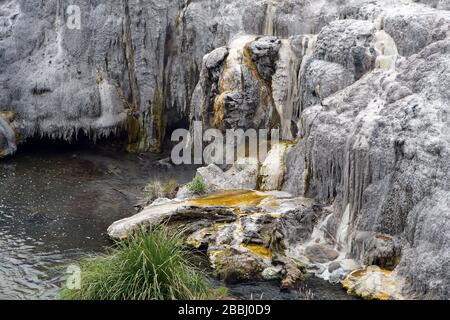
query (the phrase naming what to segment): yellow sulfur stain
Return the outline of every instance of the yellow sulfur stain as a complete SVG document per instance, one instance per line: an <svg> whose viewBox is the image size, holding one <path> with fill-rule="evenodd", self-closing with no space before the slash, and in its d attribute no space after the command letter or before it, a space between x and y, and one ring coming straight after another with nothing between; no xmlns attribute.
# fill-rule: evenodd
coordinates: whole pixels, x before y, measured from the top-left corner
<svg viewBox="0 0 450 320"><path fill-rule="evenodd" d="M11 111L0 111L0 117L7 121L12 122L14 119L16 115L15 112Z"/></svg>
<svg viewBox="0 0 450 320"><path fill-rule="evenodd" d="M214 128L217 128L222 129L223 127L223 120L225 117L224 101L226 93L226 91L215 98L214 107L214 115L213 124Z"/></svg>
<svg viewBox="0 0 450 320"><path fill-rule="evenodd" d="M376 300L389 300L390 298L389 294L386 292L381 292L377 295L376 295L372 297Z"/></svg>
<svg viewBox="0 0 450 320"><path fill-rule="evenodd" d="M379 300L402 299L402 298L397 292L398 283L392 277L392 273L391 271L378 268L370 268L361 269L353 271L342 283L343 287L347 290L348 294L356 295L364 299ZM377 274L383 276L380 278L374 278L371 276L376 276ZM378 284L375 287L374 284Z"/></svg>
<svg viewBox="0 0 450 320"><path fill-rule="evenodd" d="M233 190L219 193L203 198L193 200L189 202L191 205L198 206L217 206L230 207L253 206L257 206L264 199L269 196L253 191L245 190Z"/></svg>
<svg viewBox="0 0 450 320"><path fill-rule="evenodd" d="M217 223L212 226L203 229L191 235L187 238L185 242L187 245L197 249L202 245L203 241L208 234L211 234L219 231L229 224L230 223Z"/></svg>
<svg viewBox="0 0 450 320"><path fill-rule="evenodd" d="M267 248L262 245L254 244L248 244L242 246L247 249L254 254L265 258L271 259L272 257L272 252Z"/></svg>

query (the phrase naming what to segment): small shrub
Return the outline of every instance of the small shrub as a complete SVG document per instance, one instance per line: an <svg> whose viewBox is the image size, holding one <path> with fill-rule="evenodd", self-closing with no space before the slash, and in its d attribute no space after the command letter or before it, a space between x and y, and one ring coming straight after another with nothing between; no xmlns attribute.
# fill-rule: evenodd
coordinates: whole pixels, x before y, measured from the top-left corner
<svg viewBox="0 0 450 320"><path fill-rule="evenodd" d="M190 263L182 241L182 235L178 233L171 233L164 227L159 227L146 234L142 234L119 243L117 248L112 250L109 254L83 260L80 265L82 270L81 289L75 290L64 288L60 294L60 299L71 300L140 300L205 299L213 295L208 279Z"/></svg>
<svg viewBox="0 0 450 320"><path fill-rule="evenodd" d="M170 180L167 182L163 183L159 181L155 181L147 185L145 189L146 195L152 200L159 198L168 198L170 199L175 198L178 190L179 186L176 180Z"/></svg>
<svg viewBox="0 0 450 320"><path fill-rule="evenodd" d="M188 186L188 189L192 192L196 194L201 194L205 193L206 187L205 183L202 180L199 176L196 176L193 180Z"/></svg>

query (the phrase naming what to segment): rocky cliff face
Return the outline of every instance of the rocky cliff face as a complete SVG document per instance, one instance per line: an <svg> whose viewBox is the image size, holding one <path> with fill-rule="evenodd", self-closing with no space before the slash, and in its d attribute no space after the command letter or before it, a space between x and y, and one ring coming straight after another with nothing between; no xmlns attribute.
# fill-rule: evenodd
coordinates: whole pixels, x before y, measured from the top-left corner
<svg viewBox="0 0 450 320"><path fill-rule="evenodd" d="M0 5L0 83L0 111L15 112L19 141L8 141L12 146L30 137L46 136L70 140L82 132L93 139L123 130L128 131L130 151L151 149L160 151L167 129L188 122L192 95L199 79L203 56L216 48L226 45L238 33L258 35L281 35L285 37L292 35L317 32L329 21L335 18L339 1L321 1L313 3L303 0L277 2L262 0L251 1L227 0L188 1L178 0L165 1L151 0L78 1L53 0L40 3L24 0L1 0ZM73 26L75 10L70 6L76 4L80 9L80 29Z"/></svg>
<svg viewBox="0 0 450 320"><path fill-rule="evenodd" d="M287 152L285 179L282 190L316 199L322 203L332 205L334 212L318 225L328 230L319 237L328 247L344 252L346 257L355 258L365 264L393 270L403 286L403 294L436 297L448 297L450 284L447 272L450 261L448 224L449 174L448 152L450 139L448 127L449 95L449 30L450 12L431 8L443 8L446 4L426 3L430 6L405 2L381 2L341 2L339 7L330 6L327 13L307 22L308 31L302 23L285 26L275 17L286 9L287 2L280 2L272 13L272 29L265 33L271 37L241 36L227 46L205 56L200 81L192 99L193 119L203 121L204 125L217 128L280 127L284 140L297 136L297 143ZM306 259L311 246L302 241L290 244L293 258ZM317 274L330 278L330 271L318 270ZM303 10L321 11L304 4ZM305 36L304 32L318 34ZM296 3L289 2L292 9Z"/></svg>
<svg viewBox="0 0 450 320"><path fill-rule="evenodd" d="M424 296L448 297L450 290L448 271L450 262L449 235L450 164L449 97L450 80L449 0L396 1L309 0L192 0L154 0L76 1L81 13L80 29L67 27L73 12L67 9L73 1L55 0L40 2L21 0L0 0L0 157L14 153L19 143L30 137L45 136L70 140L82 132L94 139L123 131L129 134L129 150L161 150L164 137L174 127L200 119L207 128L280 128L284 139L295 141L285 156L285 176L282 189L296 195L308 196L333 207L333 213L321 225L327 228L327 241L348 256L394 270L408 281L405 290Z"/></svg>

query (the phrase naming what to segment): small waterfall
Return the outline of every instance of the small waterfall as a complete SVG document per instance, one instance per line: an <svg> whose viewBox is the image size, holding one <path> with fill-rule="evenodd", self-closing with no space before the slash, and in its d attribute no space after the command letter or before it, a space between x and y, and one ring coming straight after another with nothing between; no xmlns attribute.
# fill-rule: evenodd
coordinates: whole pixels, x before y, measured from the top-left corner
<svg viewBox="0 0 450 320"><path fill-rule="evenodd" d="M282 40L282 45L279 52L279 58L276 64L276 71L272 78L272 92L275 105L278 112L281 117L281 121L282 139L287 140L293 140L294 138L291 129L291 123L295 110L294 110L298 100L298 86L297 82L298 78L299 61L292 49L289 40Z"/></svg>
<svg viewBox="0 0 450 320"><path fill-rule="evenodd" d="M347 253L349 248L350 250L350 235L349 237L351 227L350 222L351 205L349 204L348 204L344 212L340 222L337 229L336 235L337 247L338 251L344 252Z"/></svg>
<svg viewBox="0 0 450 320"><path fill-rule="evenodd" d="M266 13L264 30L263 34L267 36L272 36L274 35L274 31L273 18L278 2L275 0L268 0L267 2L267 6Z"/></svg>
<svg viewBox="0 0 450 320"><path fill-rule="evenodd" d="M116 93L118 90L105 79L100 83L98 84L98 88L100 97L101 107L101 115L96 121L96 126L99 128L113 128L117 126L124 121L125 121L126 115L121 108L122 106L120 99Z"/></svg>
<svg viewBox="0 0 450 320"><path fill-rule="evenodd" d="M306 67L310 58L314 54L314 50L316 46L317 35L303 35L301 39L302 43L301 49L301 60L300 69L298 73L298 78L297 85L298 83L297 92L301 92L302 88L302 76L305 72ZM303 111L303 106L302 102L301 97L299 97L296 106L296 110L294 110L295 115L297 119L300 119Z"/></svg>
<svg viewBox="0 0 450 320"><path fill-rule="evenodd" d="M390 70L395 70L395 67L398 56L398 52L396 44L393 38L383 30L376 32L376 41L375 48L377 52L376 67L381 69Z"/></svg>
<svg viewBox="0 0 450 320"><path fill-rule="evenodd" d="M229 53L225 63L225 67L222 76L222 91L231 91L235 89L236 84L241 82L242 76L243 53L246 45L251 42L257 37L248 35L239 36L232 41L229 46Z"/></svg>

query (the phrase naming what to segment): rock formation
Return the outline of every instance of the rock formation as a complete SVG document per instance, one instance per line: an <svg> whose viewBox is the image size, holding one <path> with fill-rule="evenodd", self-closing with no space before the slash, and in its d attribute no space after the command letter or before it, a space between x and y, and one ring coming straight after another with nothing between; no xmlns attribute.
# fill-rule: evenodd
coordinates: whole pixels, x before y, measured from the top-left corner
<svg viewBox="0 0 450 320"><path fill-rule="evenodd" d="M315 267L315 273L333 281L351 271L349 258L365 265L374 264L389 271L389 276L398 276L405 296L448 298L450 293L449 261L450 163L449 89L450 85L450 41L449 37L450 5L448 0L389 1L323 0L256 0L252 1L232 0L150 0L80 1L52 0L38 3L22 0L0 0L0 157L11 155L29 138L49 137L73 140L81 133L93 139L121 132L128 133L128 151L152 150L161 151L164 138L174 129L200 119L205 128L280 129L282 138L291 142L286 154L276 154L262 165L258 186L265 190L281 189L294 195L311 198L327 209L325 213L305 210L287 215L280 220L298 221L290 227L276 226L288 257ZM81 18L80 28L71 26L74 10L73 3L80 8ZM357 292L365 292L354 277L346 283ZM378 272L361 272L365 279ZM271 269L263 274L274 274Z"/></svg>

